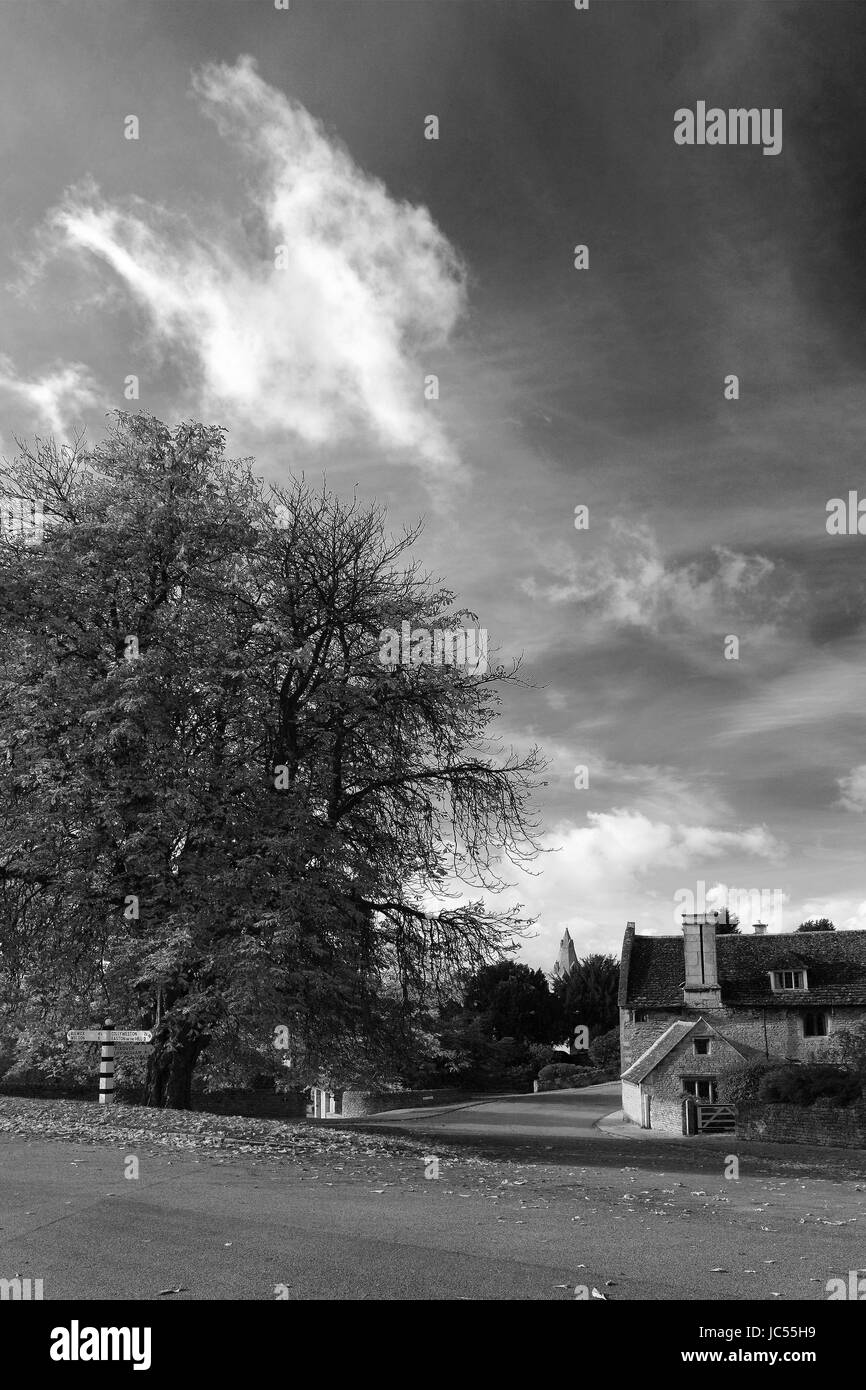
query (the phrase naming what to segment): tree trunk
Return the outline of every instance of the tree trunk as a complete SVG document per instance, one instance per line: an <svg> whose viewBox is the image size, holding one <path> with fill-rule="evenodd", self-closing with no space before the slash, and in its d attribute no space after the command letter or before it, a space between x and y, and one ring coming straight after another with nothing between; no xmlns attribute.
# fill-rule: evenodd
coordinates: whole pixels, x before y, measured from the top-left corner
<svg viewBox="0 0 866 1390"><path fill-rule="evenodd" d="M166 1037L155 1037L148 1060L145 1088L144 1105L162 1108L187 1109L191 1108L191 1085L195 1065L208 1039L184 1030Z"/></svg>

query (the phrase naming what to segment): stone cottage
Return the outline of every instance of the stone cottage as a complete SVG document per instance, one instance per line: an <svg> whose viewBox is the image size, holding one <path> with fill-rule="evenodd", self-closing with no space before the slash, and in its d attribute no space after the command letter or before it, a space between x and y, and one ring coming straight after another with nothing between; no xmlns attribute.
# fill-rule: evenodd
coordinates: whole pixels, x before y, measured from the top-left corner
<svg viewBox="0 0 866 1390"><path fill-rule="evenodd" d="M625 1116L643 1127L683 1133L685 1096L707 1104L718 1100L720 1076L754 1058L821 1060L835 1031L866 1020L866 931L850 931L768 934L765 925L757 923L748 935L723 934L716 929L729 924L725 910L683 917L682 936L640 936L629 922L623 944L619 997L622 1062L622 1103Z"/></svg>

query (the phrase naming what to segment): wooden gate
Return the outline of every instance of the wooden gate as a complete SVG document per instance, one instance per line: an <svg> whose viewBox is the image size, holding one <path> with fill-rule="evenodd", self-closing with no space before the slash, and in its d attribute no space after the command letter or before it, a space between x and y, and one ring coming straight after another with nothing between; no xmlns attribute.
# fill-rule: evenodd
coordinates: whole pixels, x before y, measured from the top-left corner
<svg viewBox="0 0 866 1390"><path fill-rule="evenodd" d="M732 1134L736 1132L736 1108L732 1105L701 1102L697 1101L694 1106L697 1133L718 1134Z"/></svg>

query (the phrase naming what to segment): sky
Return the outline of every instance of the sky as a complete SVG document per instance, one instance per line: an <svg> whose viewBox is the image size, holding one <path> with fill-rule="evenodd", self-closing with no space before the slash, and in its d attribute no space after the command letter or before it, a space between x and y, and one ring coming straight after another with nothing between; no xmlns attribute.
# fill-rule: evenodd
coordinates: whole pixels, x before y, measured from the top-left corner
<svg viewBox="0 0 866 1390"><path fill-rule="evenodd" d="M538 742L549 764L536 800L544 853L529 873L514 869L500 907L519 900L538 923L520 958L549 970L566 926L579 954L619 950L627 920L646 933L671 933L694 896L787 931L815 915L866 929L863 535L827 533L827 502L863 488L866 196L864 192L866 9L856 0L596 0L578 11L571 0L295 0L279 11L271 0L0 0L0 453L36 433L101 435L110 410L142 408L170 422L193 417L227 427L231 455L253 454L266 478L325 474L334 489L385 502L392 528L425 517L416 555L476 613L499 660L522 655L528 685L505 694L495 736L520 750ZM675 111L707 107L782 110L783 148L676 144ZM438 377L439 399L424 398L428 376ZM575 246L588 247L588 266L575 268Z"/></svg>

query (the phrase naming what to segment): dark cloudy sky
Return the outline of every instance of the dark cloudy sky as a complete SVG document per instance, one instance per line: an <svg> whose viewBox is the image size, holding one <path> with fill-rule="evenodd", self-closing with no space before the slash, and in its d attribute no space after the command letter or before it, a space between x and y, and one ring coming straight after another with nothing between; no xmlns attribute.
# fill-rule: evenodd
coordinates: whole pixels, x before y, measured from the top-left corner
<svg viewBox="0 0 866 1390"><path fill-rule="evenodd" d="M419 556L473 607L502 657L522 653L535 685L505 702L500 734L520 748L537 739L551 761L540 805L547 856L533 879L515 874L516 893L540 919L525 959L548 966L566 924L579 950L618 948L627 918L646 931L673 930L676 892L704 883L784 894L787 929L811 914L866 928L863 559L866 537L826 534L827 500L866 486L864 475L866 8L855 0L592 0L584 13L567 0L293 0L287 13L268 0L3 0L0 4L0 435L8 455L15 436L83 424L98 438L106 410L124 406L124 378L140 377L140 406L170 420L193 415L228 426L231 453L253 453L271 478L302 468L386 501L394 524L427 514ZM674 110L697 104L783 109L783 151L675 145ZM424 374L440 375L440 401L424 401ZM573 269L575 243L590 246L589 270ZM740 400L724 400L724 377L739 376ZM573 528L576 505L590 507L589 530ZM739 637L739 661L724 660L726 635ZM428 114L440 118L439 141L423 138ZM574 768L588 766L589 789L574 790ZM127 116L139 118L139 140L123 138ZM284 269L274 271L274 246L286 246Z"/></svg>

